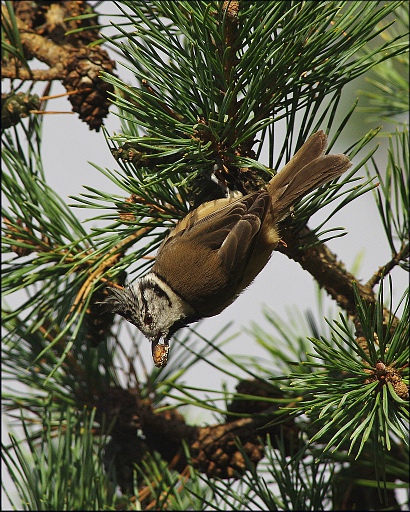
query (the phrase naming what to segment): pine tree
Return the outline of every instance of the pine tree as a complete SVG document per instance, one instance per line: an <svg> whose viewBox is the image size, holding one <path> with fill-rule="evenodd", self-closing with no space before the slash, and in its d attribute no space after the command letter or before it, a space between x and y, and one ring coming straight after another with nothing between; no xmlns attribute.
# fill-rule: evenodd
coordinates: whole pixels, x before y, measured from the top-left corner
<svg viewBox="0 0 410 512"><path fill-rule="evenodd" d="M401 266L400 280L408 270L409 153L407 124L396 116L408 112L408 40L408 3L351 2L157 1L112 1L112 15L119 18L114 35L100 38L107 26L98 22L98 7L82 2L5 2L2 6L2 76L11 86L2 96L3 220L3 378L24 385L24 392L5 387L2 400L7 413L22 429L22 436L12 434L1 455L18 492L19 502L5 489L16 509L33 510L221 510L408 509L408 498L398 498L396 490L408 488L408 290L397 305L393 305L394 269ZM318 304L323 304L326 292L334 304L324 321L310 312L282 318L268 309L269 332L255 324L251 329L252 343L263 348L266 358L236 356L224 346L229 339L225 328L211 339L200 336L194 327L179 332L172 341L170 362L161 370L144 361L138 348L147 341L121 318L100 311L109 286L121 286L146 271L168 230L192 208L224 193L210 178L215 168L230 188L244 193L259 189L296 151L311 134L321 128L329 135L329 150L350 127L358 102L341 115L340 98L347 84L366 74L373 87L362 93L374 122L395 123L395 131L389 135L374 127L344 151L356 164L337 181L308 195L281 224L282 245L277 249L315 278L318 285ZM117 197L95 186L79 192L74 205L95 212L96 228L78 222L75 209L50 188L42 161L42 117L52 79L65 85L75 113L93 129L99 131L111 103L121 122L119 133L102 132L116 161L110 169L94 167L120 190ZM328 240L347 234L332 224L333 216L365 193L374 195L391 255L365 284L329 249ZM184 382L187 369L210 365L238 380L235 392L216 381L203 390ZM389 138L388 168L382 169L375 158L375 136ZM112 58L113 54L134 73L133 84L125 83ZM310 216L326 207L326 222L313 226ZM25 292L17 308L8 306L7 295ZM33 93L34 85L44 81L48 84L42 98ZM212 411L215 423L201 423L201 411ZM193 405L198 417L184 415L185 405ZM225 363L215 364L208 357L216 351ZM48 65L48 69L36 69L34 57ZM279 120L286 125L286 134L278 130Z"/></svg>

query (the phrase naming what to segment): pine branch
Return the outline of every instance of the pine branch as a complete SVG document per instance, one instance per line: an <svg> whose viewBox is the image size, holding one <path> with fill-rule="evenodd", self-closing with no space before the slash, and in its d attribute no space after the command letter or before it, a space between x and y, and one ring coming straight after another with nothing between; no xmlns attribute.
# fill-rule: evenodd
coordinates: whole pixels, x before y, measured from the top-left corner
<svg viewBox="0 0 410 512"><path fill-rule="evenodd" d="M366 82L370 85L367 89L358 91L363 98L367 99L367 105L359 107L360 111L370 113L367 118L369 122L374 120L378 123L381 119L385 119L389 122L394 122L391 118L400 114L406 114L409 110L409 82L406 78L409 73L409 58L408 53L405 55L399 55L376 66L369 74L366 78ZM394 13L396 19L396 23L390 27L383 36L385 38L392 38L400 36L408 40L409 30L409 7L404 3L398 6ZM368 52L371 50L365 47L363 52Z"/></svg>
<svg viewBox="0 0 410 512"><path fill-rule="evenodd" d="M229 478L239 478L245 468L244 457L235 442L237 438L246 455L256 467L263 455L263 443L259 437L265 438L267 434L276 435L279 427L273 427L257 433L258 429L266 424L266 419L278 408L274 405L263 410L263 414L204 427L195 427L188 425L182 416L176 411L157 412L148 401L141 401L138 390L128 390L109 388L93 406L97 407L98 415L105 413L109 424L113 418L117 420L111 432L112 444L116 446L135 446L134 450L128 449L127 460L122 457L115 462L124 471L124 464L131 467L133 463L140 463L146 449L156 449L165 461L172 462L172 468L182 472L188 463L210 477ZM290 422L287 425L287 443L289 443L292 433L296 435L297 427ZM143 449L138 434L138 428L144 432L144 444L148 447ZM189 462L183 449L183 443L186 443L190 456ZM124 492L128 491L130 483L124 482L120 483Z"/></svg>
<svg viewBox="0 0 410 512"><path fill-rule="evenodd" d="M5 396L7 411L24 408L49 436L63 406L95 408L95 422L74 454L81 455L83 446L91 446L99 435L109 432L112 440L105 446L104 463L114 465L123 492L135 492L134 465L139 466L141 508L163 507L185 509L206 505L210 490L212 503L258 505L255 496L273 508L309 504L312 510L322 507L331 493L316 459L345 462L357 472L365 464L370 485L376 486L387 475L404 477L387 458L392 446L400 468L406 455L401 452L407 413L408 373L406 339L408 324L373 291L379 275L361 285L319 238L322 225L309 229L304 225L314 211L343 197L333 213L372 187L369 182L343 193L342 186L354 183L353 175L318 192L296 207L294 216L283 223L281 234L285 244L279 250L302 265L354 320L356 333L345 315L331 324L331 334L311 323L314 339L309 342L286 323L284 348L273 337L262 340L271 357L265 364L249 355L243 360L223 351L218 336L197 346L187 337L176 341L168 368L161 370L145 368L133 330L128 331L133 342L131 355L123 348L124 322L114 322L113 315L101 316L95 303L102 299L104 283L124 283L124 270L137 261L137 272L148 267L151 255L170 227L194 205L218 194L208 183L214 165L229 185L244 191L260 188L267 177L296 151L316 127L335 134L329 147L348 123L354 105L337 128L332 128L343 85L381 61L405 51L398 33L363 57L358 51L384 29L377 25L401 3L381 4L328 2L325 6L312 2L117 2L123 14L117 35L108 41L124 55L141 86L132 87L107 72L106 82L116 88L115 104L119 107L124 132L112 138L111 146L121 170L98 169L125 193L123 198L88 187L80 200L82 208L110 208L111 212L95 218L112 222L88 234L62 202L47 186L41 165L39 140L28 133L28 159L20 142L5 134L6 193L12 207L5 211L5 253L16 252L6 264L6 291L28 290L29 298L12 311L5 308L5 374L26 384L31 392L21 394L12 389ZM28 3L29 11L6 9L3 16L9 62L20 62L27 77L33 42L48 38L49 45L37 50L57 48L74 58L80 83L84 64L93 55L74 26L62 45L50 24L51 6ZM400 165L392 150L392 172L379 187L379 208L393 256L385 266L385 275L405 253L406 219L400 212L408 197ZM202 390L180 382L189 367L202 360L236 379L242 372L251 380L241 380L235 393ZM184 418L175 408L193 404L217 415L214 425L198 426ZM342 470L338 478L329 477L338 504L349 498ZM276 163L273 154L279 137L273 126L280 118L287 121L286 136ZM280 433L283 424L281 455L275 457L267 438ZM47 493L54 475L35 458L35 475L51 475L43 487ZM208 360L211 352L224 356L234 369L229 371ZM239 500L231 484L224 487L217 477L248 486ZM347 152L351 158L377 133L374 129ZM284 498L282 503L263 478L277 481ZM312 441L294 456L295 437L306 441L306 434ZM259 160L265 140L269 145L269 167ZM103 475L91 468L92 452L85 450L89 474ZM295 130L296 116L305 107L301 130ZM47 17L44 28L36 25L38 10ZM77 482L68 465L83 459L66 457L68 475ZM26 460L14 442L12 448L25 468ZM87 20L85 13L73 17L74 24ZM319 443L337 448L334 454L327 453ZM52 493L53 505L60 504L61 493ZM83 4L67 2L57 12ZM59 427L59 441L70 432ZM281 388L260 376L281 381ZM264 468L263 455L268 457L270 472ZM113 502L93 500L101 508ZM202 473L207 487L197 485ZM396 249L394 235L398 234L401 247ZM357 464L349 453L357 451ZM149 455L156 450L161 461ZM372 490L372 507L378 494ZM49 416L43 417L45 400ZM363 502L354 494L355 506ZM193 506L188 495L197 495ZM54 461L51 441L47 447ZM81 59L76 61L75 42Z"/></svg>
<svg viewBox="0 0 410 512"><path fill-rule="evenodd" d="M407 244L403 244L399 251L385 264L380 267L373 275L366 284L365 287L373 289L376 285L390 273L395 267L399 265L404 261L408 260L410 253L410 247L409 243L405 243Z"/></svg>
<svg viewBox="0 0 410 512"><path fill-rule="evenodd" d="M300 244L305 240L317 240L314 234L306 227L300 231L296 231L289 229L282 231L282 238L285 243L280 245L277 250L301 265L301 267L312 275L320 287L324 288L331 298L352 317L356 317L357 313L355 295L356 288L362 300L368 305L375 305L377 301L371 281L364 285L358 282L357 278L352 274L346 270L345 266L338 258L325 244L317 243L307 249L301 248ZM390 315L389 311L385 308L385 316L387 319Z"/></svg>
<svg viewBox="0 0 410 512"><path fill-rule="evenodd" d="M8 37L5 48L13 56L2 70L2 77L25 81L52 80L61 80L68 92L73 93L68 97L73 106L73 111L79 113L81 119L88 123L91 129L99 130L103 119L108 113L108 106L107 91L111 90L110 86L101 80L100 71L104 69L110 72L114 70L115 64L108 56L107 52L100 47L92 48L84 45L84 37L80 35L63 37L66 27L64 19L68 15L78 13L79 7L77 2L67 2L63 5L43 6L43 12L37 13L36 8L42 12L41 6L30 6L26 11L26 6L17 4L11 9L11 2L2 5L2 24ZM49 66L48 70L31 70L27 62L35 57ZM37 19L46 18L46 23L41 26L36 25Z"/></svg>
<svg viewBox="0 0 410 512"><path fill-rule="evenodd" d="M7 66L2 66L1 75L2 73L2 78L14 79L18 79L24 81L44 81L63 80L66 75L66 71L63 65L61 68L58 66L45 70L38 69L32 70L27 70L23 68L17 68L17 71L15 65L12 64Z"/></svg>
<svg viewBox="0 0 410 512"><path fill-rule="evenodd" d="M60 412L57 423L47 407L48 403L44 401L41 419L42 430L36 432L28 420L23 417L22 423L28 446L25 450L14 435L10 436L11 445L2 447L2 457L17 486L20 498L27 510L99 510L114 509L118 502L115 490L115 484L109 471L105 471L102 463L104 447L106 440L104 435L100 436L97 442L94 427L94 411L77 411L65 406ZM124 496L121 500L129 511L134 504ZM14 503L16 509L20 508L20 504ZM11 503L15 502L15 498L11 498Z"/></svg>

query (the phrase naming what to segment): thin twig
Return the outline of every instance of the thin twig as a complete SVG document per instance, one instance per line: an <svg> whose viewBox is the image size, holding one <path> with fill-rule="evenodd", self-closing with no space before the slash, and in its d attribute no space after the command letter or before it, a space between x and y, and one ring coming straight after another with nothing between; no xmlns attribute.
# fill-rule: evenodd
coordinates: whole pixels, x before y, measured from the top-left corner
<svg viewBox="0 0 410 512"><path fill-rule="evenodd" d="M400 264L401 261L405 261L409 256L409 242L403 244L399 252L395 253L392 259L384 265L379 268L368 281L365 286L372 289L386 276L391 272L393 268Z"/></svg>

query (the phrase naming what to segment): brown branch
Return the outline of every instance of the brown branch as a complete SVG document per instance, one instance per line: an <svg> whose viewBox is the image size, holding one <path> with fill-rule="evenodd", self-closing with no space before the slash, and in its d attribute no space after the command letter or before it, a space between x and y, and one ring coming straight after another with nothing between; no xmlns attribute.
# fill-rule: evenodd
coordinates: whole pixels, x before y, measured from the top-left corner
<svg viewBox="0 0 410 512"><path fill-rule="evenodd" d="M358 282L356 277L345 269L344 265L330 249L325 244L321 243L305 249L299 247L303 244L302 237L311 240L314 236L310 229L306 227L299 232L290 228L285 229L281 233L282 238L286 244L278 246L277 250L298 263L315 278L320 287L324 288L331 297L349 314L355 316L356 307L355 305L353 283L355 283L360 295L365 302L369 304L374 304L376 300L375 296L371 288Z"/></svg>
<svg viewBox="0 0 410 512"><path fill-rule="evenodd" d="M34 22L37 18L30 8L30 3L20 2L28 5L29 9L23 8L17 2L15 8L15 17L21 43L26 60L30 60L34 57L50 66L50 70L29 70L13 58L3 71L3 76L12 79L39 81L61 80L67 91L76 91L68 98L75 112L79 113L79 117L88 124L90 128L97 131L101 128L102 120L107 116L110 103L107 96L108 91L113 91L113 86L103 81L100 75L102 70L112 74L116 64L109 57L106 51L98 46L90 47L85 44L91 39L86 35L87 31L73 35L65 36L66 28L64 19L73 15L80 14L81 9L87 8L86 2L66 2L62 5L51 3L37 7L46 11L41 13L46 17L46 23L41 26L34 26ZM10 23L9 16L6 7L2 4L2 15ZM77 19L72 28L76 28L76 23L83 23Z"/></svg>
<svg viewBox="0 0 410 512"><path fill-rule="evenodd" d="M42 69L28 70L20 66L18 67L10 64L2 67L2 78L17 79L25 81L45 81L62 80L66 77L66 72L60 67L53 67L49 69Z"/></svg>
<svg viewBox="0 0 410 512"><path fill-rule="evenodd" d="M264 439L268 433L272 438L279 433L280 429L278 425L263 429L279 406L275 405L266 408L260 415L255 414L251 417L241 418L224 423L201 427L188 425L182 415L174 410L156 412L151 402L140 398L139 389L109 388L98 397L96 402L86 402L86 406L97 408L97 421L102 421L105 415L105 425L115 423L110 434L117 453L122 452L122 456L116 458L117 474L124 473L124 466L132 467L134 463L140 463L146 453L154 449L179 472L183 472L189 462L201 472L222 478L235 478L246 470L245 460L235 441L239 440L245 453L255 466L262 459L264 450ZM285 423L285 441L289 448L293 434L297 435L297 428L289 418ZM183 448L184 443L188 444L191 460L187 461ZM123 480L120 484L124 492L132 484ZM139 429L144 433L143 447Z"/></svg>
<svg viewBox="0 0 410 512"><path fill-rule="evenodd" d="M409 242L403 244L399 252L395 254L391 260L384 265L379 268L368 281L365 286L372 289L388 274L398 265L399 265L401 261L405 261L409 256Z"/></svg>
<svg viewBox="0 0 410 512"><path fill-rule="evenodd" d="M312 275L320 287L324 289L353 320L356 326L357 336L361 336L362 330L357 316L354 289L355 286L362 300L368 305L372 306L376 304L377 298L369 283L361 284L354 275L347 271L344 265L330 249L322 242L305 249L300 248L304 240L318 240L307 226L298 232L289 227L281 230L281 236L286 245L279 245L277 250L301 265L301 267ZM385 307L383 313L384 319L391 322L391 332L395 329L399 320L398 318L391 318L391 312Z"/></svg>
<svg viewBox="0 0 410 512"><path fill-rule="evenodd" d="M20 18L17 15L15 18L20 34L21 43L25 51L30 56L35 55L39 60L56 69L65 76L64 71L69 54L65 48L54 43L49 39L38 34L33 30ZM10 22L6 6L3 3L2 8L2 15ZM14 78L20 78L20 73L23 69L14 67L15 73Z"/></svg>

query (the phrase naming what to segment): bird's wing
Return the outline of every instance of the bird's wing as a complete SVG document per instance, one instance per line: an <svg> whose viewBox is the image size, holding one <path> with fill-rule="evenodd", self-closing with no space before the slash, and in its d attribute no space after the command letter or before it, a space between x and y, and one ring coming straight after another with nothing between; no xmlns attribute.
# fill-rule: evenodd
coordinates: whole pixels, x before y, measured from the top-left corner
<svg viewBox="0 0 410 512"><path fill-rule="evenodd" d="M251 256L260 229L270 205L270 195L264 190L237 199L199 218L192 215L185 224L184 229L176 229L171 232L158 251L157 260L158 264L162 263L165 257L184 258L182 251L195 251L198 258L197 263L198 267L207 262L201 262L201 253L208 256L211 250L213 255L217 255L224 273L241 272Z"/></svg>

